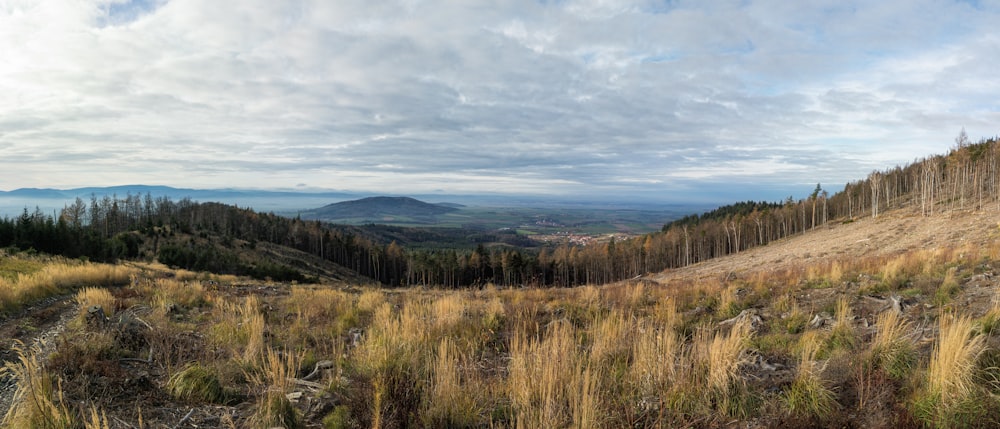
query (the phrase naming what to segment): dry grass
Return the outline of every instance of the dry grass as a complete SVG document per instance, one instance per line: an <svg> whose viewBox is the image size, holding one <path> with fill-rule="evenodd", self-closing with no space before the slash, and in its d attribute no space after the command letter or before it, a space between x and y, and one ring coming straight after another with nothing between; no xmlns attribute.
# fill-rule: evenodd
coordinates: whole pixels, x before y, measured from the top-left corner
<svg viewBox="0 0 1000 429"><path fill-rule="evenodd" d="M14 278L0 277L0 311L11 311L31 303L48 297L66 293L80 287L87 286L106 286L127 284L133 270L127 267L116 265L81 263L64 261L47 264L40 270L28 273L19 273Z"/></svg>
<svg viewBox="0 0 1000 429"><path fill-rule="evenodd" d="M784 400L788 410L792 414L821 421L829 417L834 411L837 405L833 392L828 388L821 375L826 365L817 361L817 357L823 342L812 332L800 338L800 358L795 378L791 386L784 393Z"/></svg>
<svg viewBox="0 0 1000 429"><path fill-rule="evenodd" d="M647 402L666 393L677 380L677 369L678 361L682 355L682 341L675 332L673 322L662 323L649 319L644 319L638 323L636 339L632 344L632 363L629 373L630 382L638 393L640 398L647 398Z"/></svg>
<svg viewBox="0 0 1000 429"><path fill-rule="evenodd" d="M747 360L743 353L751 337L752 332L748 323L736 323L728 335L716 334L710 340L704 330L696 342L696 347L702 347L702 357L707 358L708 370L708 376L707 380L708 388L721 394L727 394L737 379L739 366Z"/></svg>
<svg viewBox="0 0 1000 429"><path fill-rule="evenodd" d="M264 337L266 326L263 315L259 312L260 300L254 295L250 295L242 301L226 301L221 303L218 319L214 324L211 331L211 338L217 347L230 351L233 357L242 365L253 367L262 363L266 347Z"/></svg>
<svg viewBox="0 0 1000 429"><path fill-rule="evenodd" d="M345 287L248 285L211 284L203 273L164 278L164 272L138 273L131 287L114 290L118 309L152 309L140 316L155 327L144 334L149 343L126 357L143 357L156 349L154 365L166 374L144 388L192 406L227 407L226 402L243 402L232 410L255 410L234 420L233 427L317 425L326 420L328 427L400 427L413 424L433 427L721 427L754 423L772 428L787 421L805 426L841 422L845 426L866 427L864 416L874 410L901 414L893 422L919 419L928 426L960 425L989 407L988 385L970 374L985 343L975 332L990 332L1000 311L978 308L979 323L959 334L945 324L933 352L914 343L917 321L935 319L942 310L923 306L933 296L909 294L905 315L879 309L850 285L877 285L884 292L924 291L907 282L962 284L972 270L990 271L974 248L926 251L787 267L774 272L714 276L703 281L687 279L660 285L640 282L562 289L525 289L439 290L431 288L384 290ZM309 392L287 380L301 377L322 359L333 363L314 380L326 392L292 405L285 395L293 390ZM103 402L67 411L75 421L95 426L122 409ZM764 318L758 336L748 323L719 326L719 321L750 307ZM101 289L92 283L77 283L80 302L98 301ZM845 377L845 359L855 352L868 366ZM832 326L813 329L808 322L819 312L834 313ZM304 411L318 402L330 405L328 416L311 416ZM966 300L966 287L959 287L949 309ZM115 335L90 338L117 348ZM187 374L196 362L205 372ZM967 392L942 380L971 386Z"/></svg>
<svg viewBox="0 0 1000 429"><path fill-rule="evenodd" d="M515 415L514 419L519 427L557 427L569 425L573 419L572 409L573 387L583 384L576 378L582 375L578 371L581 359L579 346L576 340L576 329L567 321L554 321L545 331L543 338L532 338L516 332L511 344L508 384L508 390Z"/></svg>
<svg viewBox="0 0 1000 429"><path fill-rule="evenodd" d="M915 405L917 415L925 424L935 427L946 427L969 426L985 413L988 405L982 399L988 396L981 385L976 382L977 360L986 348L985 337L976 332L975 325L971 318L959 316L945 315L940 322L938 340L934 347L928 367L925 386L918 395Z"/></svg>
<svg viewBox="0 0 1000 429"><path fill-rule="evenodd" d="M71 412L67 401L64 397L60 383L39 361L39 349L27 350L21 344L16 344L13 350L17 355L17 360L7 363L0 370L0 374L8 374L19 382L12 400L14 404L0 422L4 427L34 429L59 429L73 427L78 423L75 413Z"/></svg>
<svg viewBox="0 0 1000 429"><path fill-rule="evenodd" d="M879 315L876 324L876 331L870 346L870 358L875 366L883 370L891 377L897 380L903 380L907 378L915 366L917 357L912 337L913 332L911 323L902 318L899 313L892 311L886 311Z"/></svg>
<svg viewBox="0 0 1000 429"><path fill-rule="evenodd" d="M75 299L79 307L79 313L78 317L81 322L86 318L90 308L96 306L101 308L107 318L111 318L114 314L116 310L116 300L112 294L106 289L102 288L94 288L88 287L77 292Z"/></svg>
<svg viewBox="0 0 1000 429"><path fill-rule="evenodd" d="M301 418L286 395L292 392L293 385L290 379L298 372L301 356L288 351L279 352L269 348L262 355L262 365L260 369L248 371L247 378L255 388L257 402L254 414L249 419L249 426L266 428L281 427L290 429L301 427Z"/></svg>
<svg viewBox="0 0 1000 429"><path fill-rule="evenodd" d="M484 403L480 391L483 387L474 374L464 373L462 367L471 364L466 355L461 354L450 338L445 337L440 340L432 372L432 376L425 402L423 406L423 423L428 427L474 427L481 424L480 417Z"/></svg>

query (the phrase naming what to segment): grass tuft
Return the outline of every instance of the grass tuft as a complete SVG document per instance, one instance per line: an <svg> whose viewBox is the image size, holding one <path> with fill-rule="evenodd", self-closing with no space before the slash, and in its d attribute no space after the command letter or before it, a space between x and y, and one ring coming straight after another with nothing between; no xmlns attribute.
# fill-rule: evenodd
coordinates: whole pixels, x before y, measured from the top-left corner
<svg viewBox="0 0 1000 429"><path fill-rule="evenodd" d="M75 415L71 413L64 398L61 383L54 378L39 361L39 349L28 350L19 342L12 347L17 356L16 361L7 362L0 370L0 375L9 375L19 382L12 399L12 406L0 422L3 427L34 429L58 429L76 427L78 422Z"/></svg>
<svg viewBox="0 0 1000 429"><path fill-rule="evenodd" d="M807 333L800 340L800 359L795 378L791 385L784 393L783 398L789 412L794 415L822 421L832 415L837 406L834 394L827 386L821 376L825 366L817 361L817 356L822 345L820 339L813 333Z"/></svg>
<svg viewBox="0 0 1000 429"><path fill-rule="evenodd" d="M217 375L208 368L197 363L191 363L170 377L166 385L167 392L176 399L188 402L202 402L222 404L228 402L229 396L221 384Z"/></svg>
<svg viewBox="0 0 1000 429"><path fill-rule="evenodd" d="M983 388L976 383L977 361L979 357L986 349L985 337L977 333L972 319L965 317L948 316L940 318L939 337L932 353L927 373L926 384L915 400L915 414L925 425L935 427L950 427L967 426L985 413L988 406L984 401L988 400Z"/></svg>

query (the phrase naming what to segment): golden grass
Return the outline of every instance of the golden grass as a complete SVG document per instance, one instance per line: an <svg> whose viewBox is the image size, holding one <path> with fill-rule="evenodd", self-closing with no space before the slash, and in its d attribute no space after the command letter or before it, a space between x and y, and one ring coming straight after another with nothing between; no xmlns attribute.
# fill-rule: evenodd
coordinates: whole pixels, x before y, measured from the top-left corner
<svg viewBox="0 0 1000 429"><path fill-rule="evenodd" d="M883 370L890 376L898 380L902 380L908 377L916 362L916 353L912 337L912 325L904 319L897 312L889 310L884 312L878 316L875 334L869 347L872 363Z"/></svg>
<svg viewBox="0 0 1000 429"><path fill-rule="evenodd" d="M114 314L116 310L116 299L107 289L99 288L86 287L77 292L75 299L79 307L79 316L80 321L84 321L88 314L90 308L94 306L100 307L103 311L106 317L111 318Z"/></svg>
<svg viewBox="0 0 1000 429"><path fill-rule="evenodd" d="M110 421L107 416L104 410L99 411L95 408L91 408L89 418L84 423L84 429L110 429Z"/></svg>
<svg viewBox="0 0 1000 429"><path fill-rule="evenodd" d="M941 405L946 407L960 402L969 398L976 392L976 384L974 380L977 359L985 349L985 337L975 332L973 321L967 317L941 317L939 337L932 354L928 369L928 389L931 394L941 398Z"/></svg>
<svg viewBox="0 0 1000 429"><path fill-rule="evenodd" d="M260 306L259 298L254 295L250 295L241 302L234 302L224 301L220 306L218 319L212 327L211 337L214 343L224 350L229 350L237 361L241 364L249 366L255 366L263 362L265 347L264 333L266 328L265 319L259 310Z"/></svg>
<svg viewBox="0 0 1000 429"><path fill-rule="evenodd" d="M200 281L184 281L173 278L168 279L156 279L150 287L153 288L154 300L155 307L165 310L172 308L176 310L183 309L187 309L207 304L211 301L210 296Z"/></svg>
<svg viewBox="0 0 1000 429"><path fill-rule="evenodd" d="M474 427L480 424L479 417L482 406L480 390L483 386L470 374L463 374L462 366L469 364L467 357L461 353L449 337L444 337L440 340L437 350L437 354L433 367L429 390L424 404L423 421L426 427Z"/></svg>
<svg viewBox="0 0 1000 429"><path fill-rule="evenodd" d="M986 338L976 331L976 327L971 318L962 316L944 315L940 320L938 339L933 349L927 370L925 383L915 396L913 404L915 416L927 426L941 428L974 426L989 409L995 407L987 391L976 380L978 358L986 349Z"/></svg>
<svg viewBox="0 0 1000 429"><path fill-rule="evenodd" d="M61 386L55 377L46 370L39 360L37 348L29 350L18 342L12 349L17 355L17 360L6 363L0 370L0 374L8 374L18 381L18 386L12 398L12 406L0 422L4 427L15 428L49 428L54 429L74 427L78 423L75 414L71 412L63 395Z"/></svg>
<svg viewBox="0 0 1000 429"><path fill-rule="evenodd" d="M747 360L743 353L752 335L749 323L740 322L734 325L729 335L716 334L709 340L706 332L702 331L700 339L696 339L696 347L702 347L702 357L707 358L708 370L707 384L708 388L716 392L728 393L732 385L737 380L739 366Z"/></svg>
<svg viewBox="0 0 1000 429"><path fill-rule="evenodd" d="M496 289L450 291L428 288L386 290L290 286L284 291L242 296L245 291L140 272L117 306L150 305L155 310L142 317L154 325L149 346L161 351L173 343L154 339L170 335L189 352L162 358L171 377L194 361L215 370L219 383L244 394L258 412L253 418L232 423L238 427L301 424L302 418L284 398L300 365L308 369L321 359L335 362L318 380L339 403L328 421L358 427L397 427L409 424L438 427L716 427L746 422L758 412L770 424L792 423L823 425L828 421L859 422L852 417L887 401L885 409L902 410L909 400L913 416L930 426L965 422L950 415L967 415L969 400L947 397L943 392L963 398L988 398L982 380L967 377L983 344L973 332L989 332L993 310L963 336L943 331L925 372L918 364L921 353L911 338L913 323L891 310L879 315L873 331L858 327L853 314L870 317L871 303L851 292L806 289L817 284L876 284L883 276L902 288L904 278L936 285L937 280L960 283L976 259L974 249L927 251L790 268L771 275L740 273L737 279L712 278L705 281L676 281L662 287L640 282L561 289ZM773 364L797 361L795 378L773 395L756 359ZM717 325L722 316L747 307L756 308L766 321L757 339L747 323L728 328ZM807 329L808 319L821 309L836 314L832 331ZM870 371L844 377L848 352L857 352ZM97 403L73 418L85 425L105 420L92 414L109 406ZM964 338L965 366L946 363L961 360L942 350L955 349L953 337ZM916 306L907 308L908 317L936 317L941 309ZM96 300L98 284L81 283L80 302ZM962 373L972 393L930 380L963 380ZM215 401L175 394L176 398L198 405ZM163 312L170 305L197 311ZM843 392L843 413L833 392ZM165 377L157 381L158 389L171 384ZM209 336L188 335L208 329Z"/></svg>
<svg viewBox="0 0 1000 429"><path fill-rule="evenodd" d="M277 427L293 428L299 427L301 418L286 395L291 392L294 386L291 380L298 370L301 356L287 350L281 352L268 348L262 355L262 368L258 371L248 371L247 377L253 385L257 386L257 404L254 414L249 418L250 426L266 428Z"/></svg>
<svg viewBox="0 0 1000 429"><path fill-rule="evenodd" d="M580 357L575 328L569 323L561 320L552 322L545 330L544 337L540 339L528 337L522 334L523 330L518 330L511 342L508 383L508 392L518 427L559 427L569 425L573 420L571 396L573 388L585 384L575 379L583 374L578 373Z"/></svg>
<svg viewBox="0 0 1000 429"><path fill-rule="evenodd" d="M0 278L0 311L9 311L45 298L69 292L77 288L85 286L106 286L127 284L133 270L127 267L116 265L66 262L51 263L34 272L18 274L14 279Z"/></svg>
<svg viewBox="0 0 1000 429"><path fill-rule="evenodd" d="M611 364L612 360L627 358L627 354L630 350L632 342L632 334L635 330L635 321L633 316L624 312L614 312L596 321L592 326L589 335L592 340L589 358L594 362L603 366Z"/></svg>
<svg viewBox="0 0 1000 429"><path fill-rule="evenodd" d="M783 399L790 414L822 420L830 416L837 406L833 392L827 386L821 375L826 365L817 362L817 356L822 345L822 341L815 332L809 332L800 339L800 357L795 378L792 384L784 393Z"/></svg>
<svg viewBox="0 0 1000 429"><path fill-rule="evenodd" d="M632 344L632 364L629 370L629 381L639 393L640 397L657 397L666 392L677 379L677 362L682 356L682 342L674 331L674 326L672 322L662 324L652 320L644 319L638 323L637 334L635 340Z"/></svg>

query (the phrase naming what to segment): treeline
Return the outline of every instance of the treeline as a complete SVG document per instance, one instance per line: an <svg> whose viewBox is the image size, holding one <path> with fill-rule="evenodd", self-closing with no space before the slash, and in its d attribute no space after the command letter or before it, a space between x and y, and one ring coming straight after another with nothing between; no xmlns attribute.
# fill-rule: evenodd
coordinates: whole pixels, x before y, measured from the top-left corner
<svg viewBox="0 0 1000 429"><path fill-rule="evenodd" d="M251 247L262 241L298 249L331 261L388 286L424 284L458 287L489 283L510 285L569 286L612 282L666 269L680 267L771 243L821 226L833 220L847 222L861 216L877 216L886 210L910 207L927 216L953 209L1000 209L1000 144L995 138L971 144L963 130L949 154L919 159L907 165L872 173L831 195L819 185L805 198L780 202L741 202L700 215L693 215L665 225L662 231L627 240L603 242L585 246L567 244L536 250L513 246L481 243L473 249L407 249L392 238L407 236L393 227L370 228L332 225L284 217L223 204L129 195L124 198L92 197L89 203L79 199L64 208L58 216L48 216L38 211L0 220L0 246L12 246L74 257L84 256L97 260L156 256L167 263L196 269L223 270L235 263L228 253L195 243L159 245L161 236L178 232L230 244L239 239ZM281 265L245 267L273 273L272 278L283 278ZM154 255L140 254L142 248L152 248ZM413 238L429 234L425 231L413 231Z"/></svg>
<svg viewBox="0 0 1000 429"><path fill-rule="evenodd" d="M440 254L411 264L409 282L422 282L426 279L438 284L452 284L449 279L464 278L467 285L471 281L489 281L499 284L526 284L567 286L605 283L632 278L646 273L681 267L763 245L817 228L831 221L848 222L862 216L876 217L887 210L909 208L927 216L955 209L1000 210L1000 142L996 137L971 144L963 129L949 153L916 160L912 163L882 171L874 171L865 178L846 184L843 190L831 195L818 184L806 198L796 200L791 197L782 202L743 202L723 207L701 215L691 215L665 225L661 231L632 239L582 246L564 245L529 255L513 252Z"/></svg>

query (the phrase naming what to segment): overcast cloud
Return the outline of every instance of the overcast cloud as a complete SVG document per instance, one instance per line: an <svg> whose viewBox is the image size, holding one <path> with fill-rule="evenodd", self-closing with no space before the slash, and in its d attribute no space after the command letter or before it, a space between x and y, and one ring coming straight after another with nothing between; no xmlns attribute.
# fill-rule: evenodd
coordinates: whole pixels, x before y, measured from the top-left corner
<svg viewBox="0 0 1000 429"><path fill-rule="evenodd" d="M744 1L560 0L458 1L0 0L0 188L101 186L140 183L199 188L330 189L392 193L521 193L665 200L706 199L770 199L806 195L818 181L834 192L867 173L947 150L963 126L974 139L1000 135L1000 38L997 2L925 0Z"/></svg>

